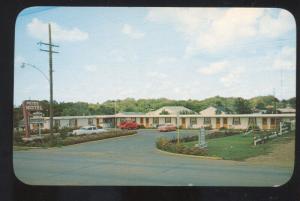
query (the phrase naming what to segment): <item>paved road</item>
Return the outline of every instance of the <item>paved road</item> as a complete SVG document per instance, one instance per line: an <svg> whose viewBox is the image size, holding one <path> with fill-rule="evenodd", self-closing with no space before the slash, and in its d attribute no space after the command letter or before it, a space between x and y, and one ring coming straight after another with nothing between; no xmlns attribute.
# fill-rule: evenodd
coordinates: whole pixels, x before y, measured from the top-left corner
<svg viewBox="0 0 300 201"><path fill-rule="evenodd" d="M170 137L175 136L177 133L159 133L147 130L140 130L137 135L80 144L61 148L41 149L14 152L14 170L17 177L23 182L28 184L51 185L143 185L184 186L192 185L197 186L270 186L283 184L288 181L292 174L292 170L288 168L253 165L243 162L239 162L219 160L210 160L165 154L155 149L155 139L163 135Z"/></svg>

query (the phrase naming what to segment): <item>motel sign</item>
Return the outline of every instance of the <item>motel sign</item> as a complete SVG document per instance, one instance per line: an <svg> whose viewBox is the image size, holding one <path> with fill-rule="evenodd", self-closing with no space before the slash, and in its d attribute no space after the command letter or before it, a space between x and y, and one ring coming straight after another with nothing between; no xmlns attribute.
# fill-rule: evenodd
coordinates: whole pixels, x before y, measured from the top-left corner
<svg viewBox="0 0 300 201"><path fill-rule="evenodd" d="M41 104L40 106L39 101L27 100L26 100L22 102L23 111L25 131L26 138L29 138L30 136L30 116L31 112L35 112L43 110L42 109Z"/></svg>
<svg viewBox="0 0 300 201"><path fill-rule="evenodd" d="M38 101L27 101L29 100L23 102L25 102L25 109L28 111L41 111L42 109L42 108Z"/></svg>

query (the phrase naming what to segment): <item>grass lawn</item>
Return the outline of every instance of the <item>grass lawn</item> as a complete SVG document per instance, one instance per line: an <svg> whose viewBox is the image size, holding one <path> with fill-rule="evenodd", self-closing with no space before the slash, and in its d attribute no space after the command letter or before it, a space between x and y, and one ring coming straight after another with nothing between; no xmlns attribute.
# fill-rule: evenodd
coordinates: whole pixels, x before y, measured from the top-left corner
<svg viewBox="0 0 300 201"><path fill-rule="evenodd" d="M227 160L237 160L241 161L254 156L264 155L270 153L275 146L282 143L286 143L292 140L295 136L295 132L284 135L268 141L266 144L260 144L256 146L253 145L253 136L245 136L237 135L226 137L211 139L207 139L208 147L208 156L217 156ZM184 143L184 145L190 147L195 145L199 141L194 141L190 142Z"/></svg>

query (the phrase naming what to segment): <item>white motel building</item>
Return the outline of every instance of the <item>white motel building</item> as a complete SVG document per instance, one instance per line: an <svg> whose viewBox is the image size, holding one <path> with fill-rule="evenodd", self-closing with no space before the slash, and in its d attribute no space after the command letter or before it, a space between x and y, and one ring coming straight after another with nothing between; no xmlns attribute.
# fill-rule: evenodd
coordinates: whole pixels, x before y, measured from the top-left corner
<svg viewBox="0 0 300 201"><path fill-rule="evenodd" d="M104 127L113 127L119 124L123 121L128 120L134 121L146 128L154 128L161 124L169 123L180 126L180 128L194 128L209 127L213 129L223 128L242 129L246 129L251 125L256 125L262 130L274 129L278 126L280 121L295 121L295 109L282 110L280 114L262 114L258 113L246 114L228 114L213 107L209 107L206 109L197 113L191 110L181 106L167 106L145 114L130 112L118 113L114 115L102 115L80 116L66 116L54 117L54 126L61 128L68 127L77 128L83 126L92 125ZM49 129L50 126L49 121L49 117L43 117L44 122L41 126L42 129ZM33 123L29 126L33 129L39 128L37 124Z"/></svg>

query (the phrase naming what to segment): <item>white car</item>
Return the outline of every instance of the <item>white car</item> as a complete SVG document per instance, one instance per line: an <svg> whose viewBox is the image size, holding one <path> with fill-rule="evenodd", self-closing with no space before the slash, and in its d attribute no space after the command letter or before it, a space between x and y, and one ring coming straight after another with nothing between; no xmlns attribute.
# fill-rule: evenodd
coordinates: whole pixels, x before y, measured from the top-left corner
<svg viewBox="0 0 300 201"><path fill-rule="evenodd" d="M91 134L95 134L100 133L107 131L106 129L99 129L95 126L86 126L82 127L80 129L74 130L73 130L72 134L75 135Z"/></svg>

